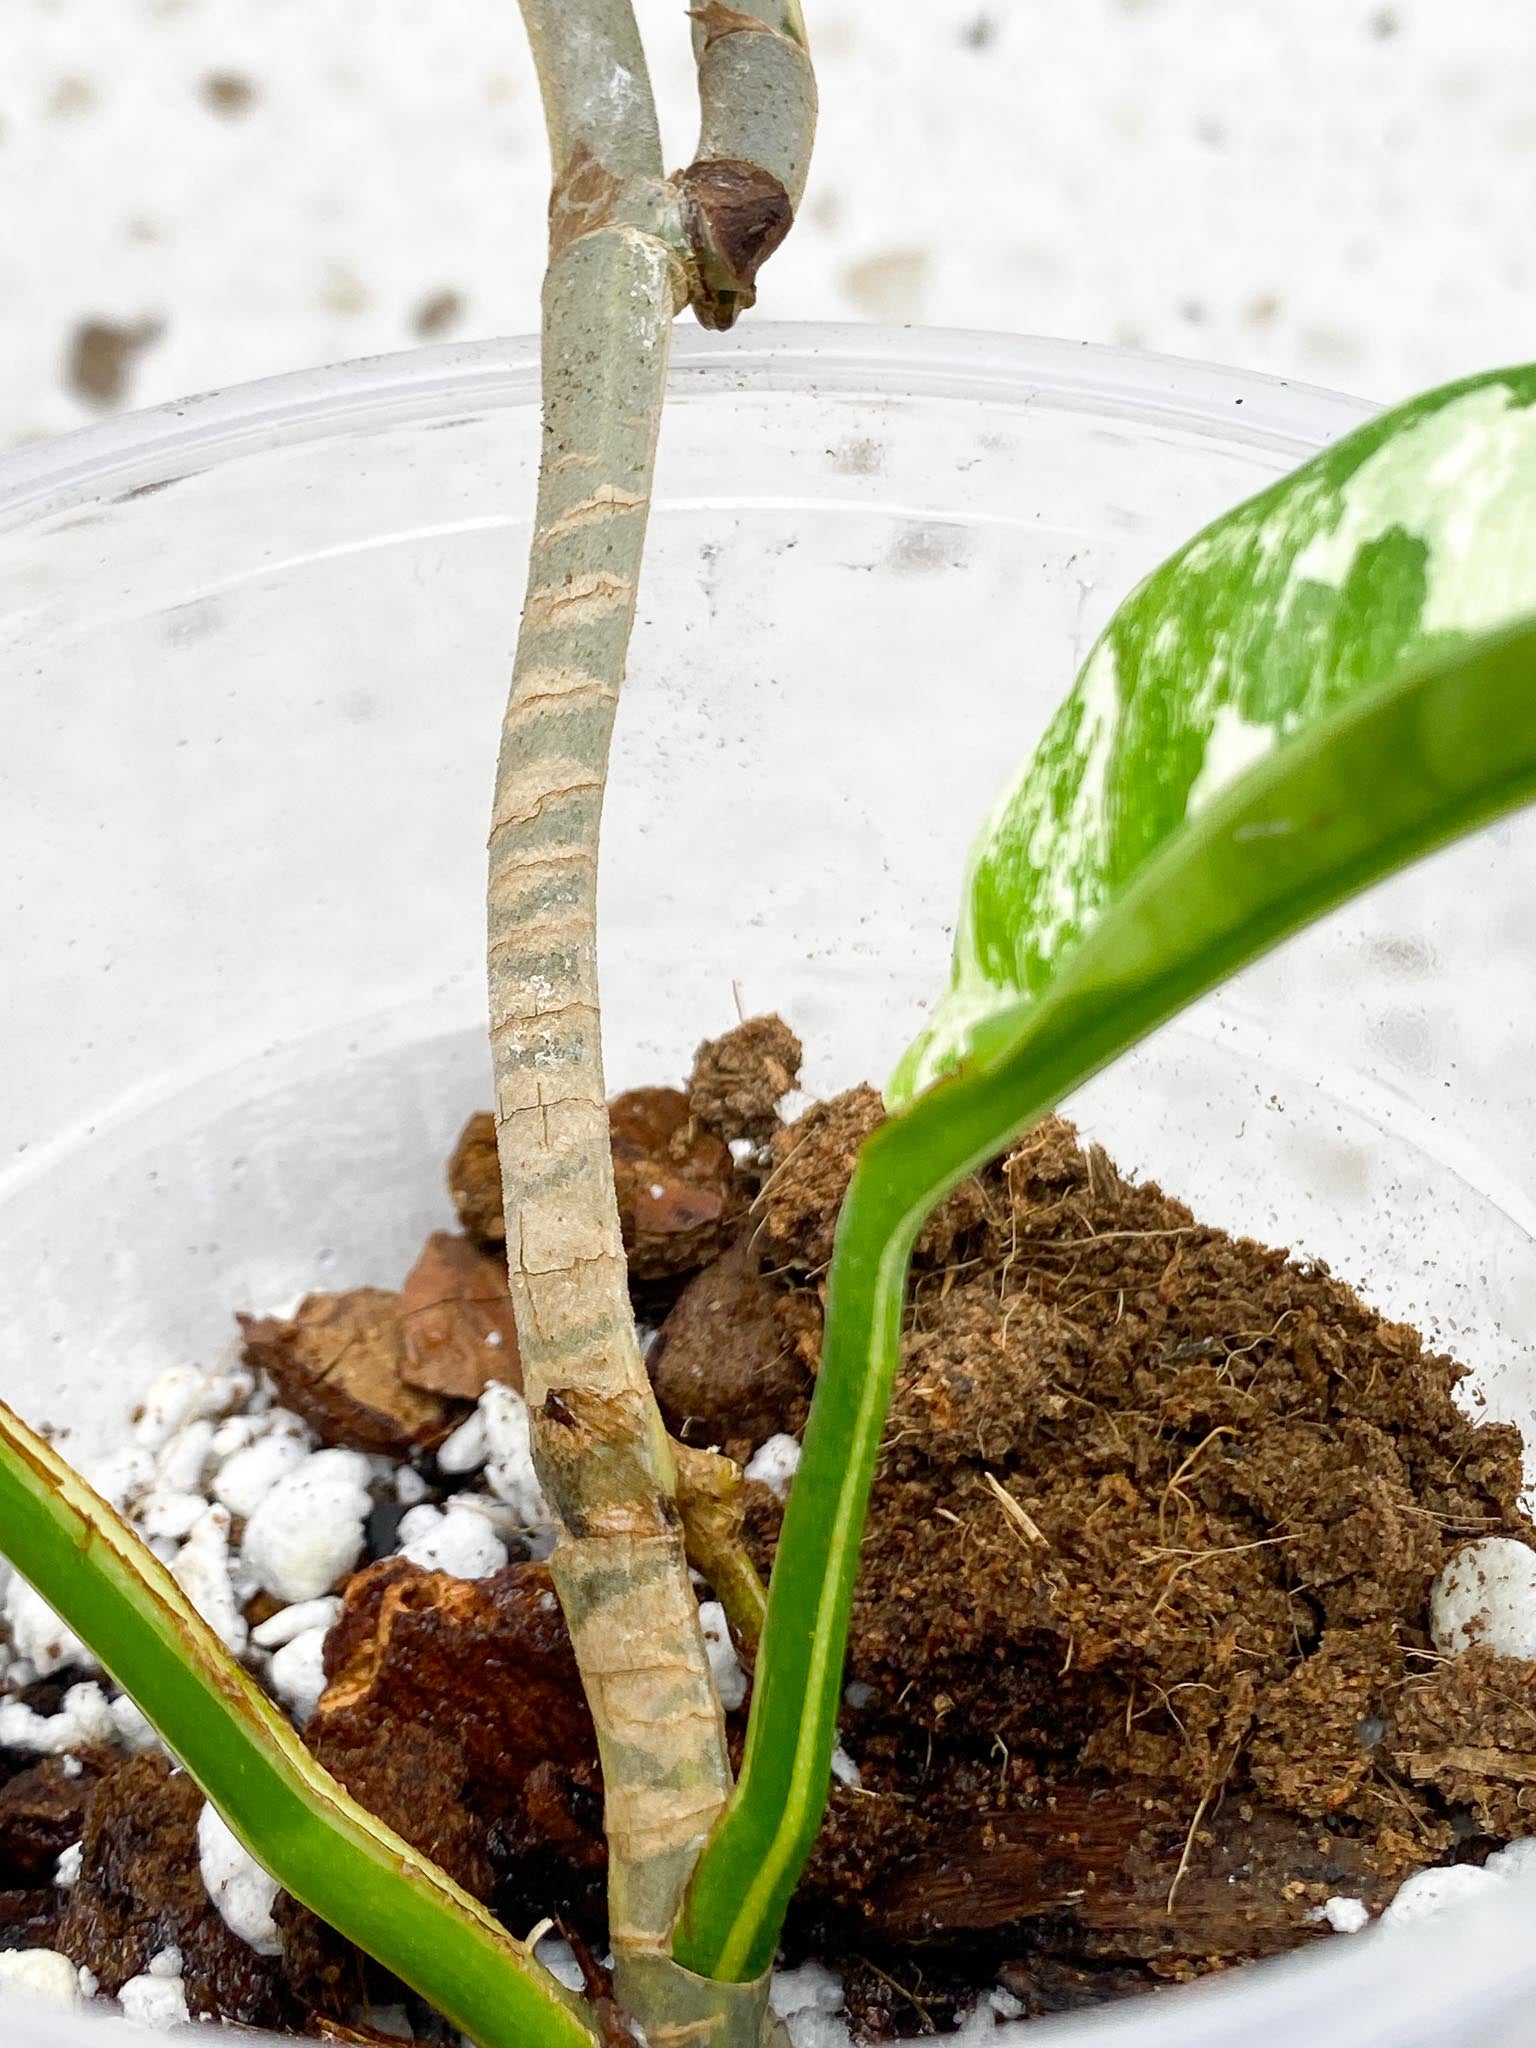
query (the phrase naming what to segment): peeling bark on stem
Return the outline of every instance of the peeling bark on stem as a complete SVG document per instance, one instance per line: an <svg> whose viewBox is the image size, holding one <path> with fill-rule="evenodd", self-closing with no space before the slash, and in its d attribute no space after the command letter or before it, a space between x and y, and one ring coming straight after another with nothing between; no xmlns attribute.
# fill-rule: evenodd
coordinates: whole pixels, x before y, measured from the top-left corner
<svg viewBox="0 0 1536 2048"><path fill-rule="evenodd" d="M563 1533L552 1563L597 1724L607 1786L614 1944L664 1941L691 1863L730 1786L724 1739L674 1505L672 1459L636 1340L615 1203L600 1044L595 932L597 831L611 730L632 614L672 308L671 260L661 243L626 226L593 230L567 246L552 269L546 303L546 462L524 624L503 736L491 837L490 988L494 1083L508 1235L509 1275L538 1470L562 1512ZM594 317L605 308L613 345L593 347ZM599 1402L609 1434L594 1425Z"/></svg>
<svg viewBox="0 0 1536 2048"><path fill-rule="evenodd" d="M616 1993L654 2047L750 2048L772 2034L765 1971L751 1983L715 1983L686 1971L669 1952L688 1877L732 1787L723 1725L688 1569L674 1458L637 1346L615 1200L601 1055L596 945L597 840L612 727L634 613L673 314L692 299L727 316L751 300L752 272L786 229L803 181L814 103L795 0L777 0L736 18L764 50L739 66L709 53L746 30L704 17L700 63L705 136L718 155L674 185L663 180L654 108L629 0L521 0L543 92L554 172L543 326L544 446L528 589L500 752L490 843L489 968L493 1070L509 1271L537 1469L560 1530L551 1563L596 1726L604 1776ZM740 1548L735 1497L719 1473L690 1468L692 1540L716 1561L719 1594L754 1639L764 1595Z"/></svg>
<svg viewBox="0 0 1536 2048"><path fill-rule="evenodd" d="M724 1731L684 1552L671 1452L636 1342L614 1194L601 1055L595 933L598 827L613 719L632 625L673 313L681 296L675 209L663 184L648 86L627 4L592 0L573 27L571 6L524 0L545 96L556 169L544 311L545 443L527 597L500 753L490 842L489 967L493 1067L511 1286L538 1470L561 1524L552 1566L598 1730L606 1792L615 1957L662 1953L692 1864L730 1789ZM642 1995L667 1975L664 1968L643 1978Z"/></svg>

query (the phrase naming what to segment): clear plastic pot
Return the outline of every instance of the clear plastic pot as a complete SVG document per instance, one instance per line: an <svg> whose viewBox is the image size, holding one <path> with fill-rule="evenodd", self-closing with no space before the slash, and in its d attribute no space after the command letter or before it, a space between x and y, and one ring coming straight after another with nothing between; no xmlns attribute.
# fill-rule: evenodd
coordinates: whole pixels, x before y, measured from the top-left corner
<svg viewBox="0 0 1536 2048"><path fill-rule="evenodd" d="M520 343L451 348L276 381L124 420L0 462L0 859L5 1058L0 1063L0 1392L83 1451L114 1437L153 1370L225 1351L232 1313L321 1285L398 1282L423 1232L448 1220L440 1166L463 1115L488 1100L481 965L483 844L494 750L521 589L537 439L535 350ZM1173 544L1364 416L1352 401L1203 367L1005 337L754 327L727 341L681 336L605 834L604 967L609 1082L667 1078L742 1009L780 1008L807 1039L813 1088L881 1077L942 985L964 851L990 799L1036 734L1113 602ZM1073 1106L1127 1168L1153 1172L1215 1220L1311 1250L1469 1359L1491 1411L1529 1420L1533 1190L1528 1051L1536 827L1518 820L1451 851L1334 917L1159 1034ZM1529 1902L1515 1899L1391 1937L1334 1938L1293 1959L1112 2011L1087 2024L1131 2043L1523 2041L1536 1980ZM86 2040L84 2022L0 2005L0 2025L37 2042Z"/></svg>

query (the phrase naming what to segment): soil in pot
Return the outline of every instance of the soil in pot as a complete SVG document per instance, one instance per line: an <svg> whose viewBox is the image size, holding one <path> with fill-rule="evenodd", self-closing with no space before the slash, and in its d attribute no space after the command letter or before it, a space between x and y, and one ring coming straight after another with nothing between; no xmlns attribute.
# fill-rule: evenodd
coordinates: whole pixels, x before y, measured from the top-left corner
<svg viewBox="0 0 1536 2048"><path fill-rule="evenodd" d="M1052 1118L944 1202L917 1246L899 1381L865 1543L830 1818L792 1912L777 1998L803 2048L849 2031L860 2041L1096 2004L1298 1946L1432 1899L1447 1865L1469 1876L1527 1830L1536 1781L1536 1664L1452 1627L1443 1574L1471 1543L1530 1553L1518 1435L1457 1405L1462 1367L1370 1308L1324 1268L1213 1229ZM549 1532L527 1450L490 1118L472 1119L448 1166L461 1231L434 1235L401 1288L310 1298L289 1317L243 1318L239 1361L209 1376L177 1368L149 1390L130 1445L96 1474L289 1711L328 1768L521 1932L552 1917L563 1968L599 1980L605 1940L601 1788L591 1728L545 1564ZM150 2020L205 2015L333 2039L441 2039L440 2022L260 1877L67 1631L13 1583L0 1729L0 1948L67 1957L85 1987ZM702 1049L688 1087L639 1089L612 1104L616 1176L653 1381L675 1435L725 1447L749 1473L748 1544L766 1572L814 1381L832 1229L857 1147L882 1113L866 1088L781 1119L801 1049L778 1019L759 1019ZM744 1728L751 1658L706 1607L733 1736Z"/></svg>

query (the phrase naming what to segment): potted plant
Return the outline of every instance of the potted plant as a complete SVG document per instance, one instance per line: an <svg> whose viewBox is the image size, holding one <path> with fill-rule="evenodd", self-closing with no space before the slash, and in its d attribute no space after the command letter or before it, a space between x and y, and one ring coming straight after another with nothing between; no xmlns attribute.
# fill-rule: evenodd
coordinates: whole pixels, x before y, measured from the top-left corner
<svg viewBox="0 0 1536 2048"><path fill-rule="evenodd" d="M345 1793L233 1659L173 1579L42 1438L10 1418L0 1479L6 1551L133 1696L239 1837L285 1886L479 2041L591 2039L607 2025L755 2042L769 2026L768 1984L786 1907L818 1831L835 1753L858 1547L899 1355L910 1249L934 1208L1082 1081L1223 975L1365 882L1527 799L1536 762L1522 514L1536 481L1525 421L1536 372L1503 372L1435 393L1374 422L1192 540L1123 604L978 846L967 879L950 992L897 1072L840 1207L814 1403L760 1628L732 1509L733 1471L668 1439L637 1342L617 1213L597 1023L596 841L609 738L634 610L671 318L684 287L709 324L729 324L799 200L813 103L795 10L706 8L696 21L706 133L691 171L664 181L628 6L594 5L581 20L529 4L557 163L545 338L546 422L537 531L491 826L491 1021L509 1272L534 1460L560 1534L551 1563L593 1713L606 1793L614 2012L577 2001L476 1901ZM733 1773L689 1561L709 1576L756 1668L745 1754Z"/></svg>

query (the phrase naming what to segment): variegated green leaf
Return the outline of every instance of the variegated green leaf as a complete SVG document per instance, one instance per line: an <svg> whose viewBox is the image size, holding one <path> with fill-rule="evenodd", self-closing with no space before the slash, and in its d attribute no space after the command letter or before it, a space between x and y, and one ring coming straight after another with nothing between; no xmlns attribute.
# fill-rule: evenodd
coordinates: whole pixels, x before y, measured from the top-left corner
<svg viewBox="0 0 1536 2048"><path fill-rule="evenodd" d="M1202 533L1144 582L1116 613L1022 775L996 808L972 855L948 994L887 1091L898 1109L944 1072L1002 1053L1022 1003L1040 996L1068 956L1160 847L1195 821L1244 768L1289 746L1354 695L1536 611L1536 367L1496 372L1440 389L1378 418Z"/></svg>
<svg viewBox="0 0 1536 2048"><path fill-rule="evenodd" d="M972 860L951 993L889 1090L896 1113L865 1144L838 1222L819 1379L774 1567L742 1772L729 1810L696 1869L676 1947L692 1968L733 1976L764 1966L824 1808L860 1536L899 1353L909 1247L934 1202L1017 1132L1204 989L1354 890L1536 793L1536 369L1472 379L1387 415L1211 528L1144 583L1115 617L1017 786L997 809Z"/></svg>

